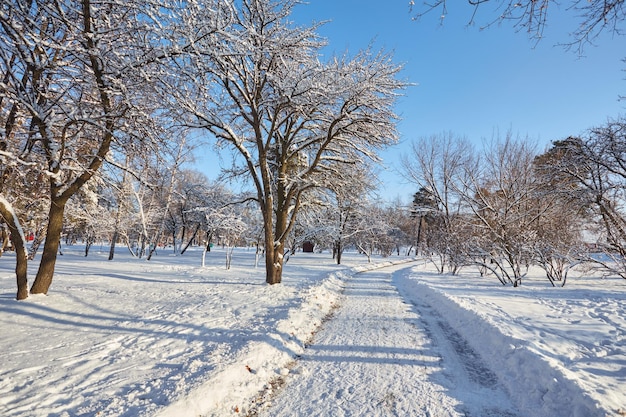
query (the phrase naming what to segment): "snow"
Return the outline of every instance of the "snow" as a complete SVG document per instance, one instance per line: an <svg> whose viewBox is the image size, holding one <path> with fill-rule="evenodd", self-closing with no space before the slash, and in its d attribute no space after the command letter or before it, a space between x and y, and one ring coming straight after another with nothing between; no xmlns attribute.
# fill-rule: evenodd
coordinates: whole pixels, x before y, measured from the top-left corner
<svg viewBox="0 0 626 417"><path fill-rule="evenodd" d="M469 276L444 279L432 273L414 271L414 277L402 287L426 293L434 307L475 349L479 350L503 383L507 383L509 392L522 407L530 407L535 403L543 404L543 415L626 415L626 396L622 388L626 382L626 313L626 279L603 279L580 276L572 278L565 288L552 288L539 271L534 271L535 279L527 280L521 288L493 287L493 281ZM590 397L595 404L582 399L582 393ZM449 309L455 310L456 314L444 313ZM527 388L534 385L535 392Z"/></svg>
<svg viewBox="0 0 626 417"><path fill-rule="evenodd" d="M19 302L15 300L14 257L6 253L0 260L0 416L189 416L284 415L387 415L594 416L626 414L626 352L624 348L626 280L571 275L565 288L554 288L534 270L520 288L502 287L494 277L481 278L469 268L457 276L438 275L430 265L397 257L368 261L364 255L344 254L342 266L334 265L328 254L297 253L284 267L283 284L271 286L264 284L264 268L255 268L255 249L235 249L230 271L223 266L224 253L217 247L207 254L207 266L201 267L201 248L176 257L163 248L150 261L136 260L121 251L109 262L107 247L94 247L86 259L82 247L64 247L49 296L38 295ZM34 275L37 262L30 262L30 277Z"/></svg>

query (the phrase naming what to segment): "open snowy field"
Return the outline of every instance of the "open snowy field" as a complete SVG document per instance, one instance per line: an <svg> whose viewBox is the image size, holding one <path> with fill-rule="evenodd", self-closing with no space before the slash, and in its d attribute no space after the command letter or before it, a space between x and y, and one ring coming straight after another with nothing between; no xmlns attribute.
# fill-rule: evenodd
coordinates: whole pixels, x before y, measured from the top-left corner
<svg viewBox="0 0 626 417"><path fill-rule="evenodd" d="M242 416L252 409L260 391L270 391L279 379L287 379L302 366L293 363L294 357L301 357L325 317L349 297L350 284L360 276L357 272L378 265L404 262L404 258L377 259L369 266L365 257L346 253L343 266L334 265L329 255L298 253L287 262L282 285L266 286L263 265L254 268L254 250L236 249L230 271L225 269L225 254L217 248L207 256L207 267L201 268L201 252L189 252L182 256L171 256L166 248L150 261L132 259L120 250L113 262L106 261L106 249L99 253L95 246L87 259L81 255L82 247L64 248L49 295L15 301L14 259L9 253L0 259L0 416ZM527 279L522 288L501 287L494 278L478 278L469 268L456 278L434 274L429 266L417 262L398 265L389 283L372 288L392 288L423 324L439 327L413 336L417 346L422 337L445 337L462 340L485 366L477 369L493 372L503 390L521 417L527 409L538 415L573 415L626 415L626 343L626 281L571 276L565 288L551 288L545 279ZM463 386L442 386L458 402L464 402ZM362 343L375 350L380 335L373 334ZM455 374L459 369L444 360L445 374ZM380 303L377 289L365 302ZM293 398L293 402L306 402L308 398ZM31 281L37 264L31 263Z"/></svg>

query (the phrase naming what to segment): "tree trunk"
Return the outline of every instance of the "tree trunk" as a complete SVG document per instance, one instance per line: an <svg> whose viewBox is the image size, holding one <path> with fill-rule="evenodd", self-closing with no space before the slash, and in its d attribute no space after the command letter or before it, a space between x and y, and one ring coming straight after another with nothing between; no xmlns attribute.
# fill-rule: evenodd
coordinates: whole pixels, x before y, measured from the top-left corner
<svg viewBox="0 0 626 417"><path fill-rule="evenodd" d="M265 205L270 208L269 213L264 213L265 246L266 272L266 283L272 285L282 283L282 274L284 262L284 254L285 242L287 234L287 215L286 210L279 210L283 206L282 201L279 201L274 224L271 209L271 200Z"/></svg>
<svg viewBox="0 0 626 417"><path fill-rule="evenodd" d="M116 228L113 234L110 245L108 260L113 260L114 258L115 248L118 237L118 234L117 225Z"/></svg>
<svg viewBox="0 0 626 417"><path fill-rule="evenodd" d="M255 263L254 267L256 268L258 267L259 257L261 253L260 245L258 241L257 241L256 245L255 256Z"/></svg>
<svg viewBox="0 0 626 417"><path fill-rule="evenodd" d="M16 253L16 268L17 290L16 300L22 300L28 297L27 267L28 259L26 249L24 245L23 235L16 232L11 234L11 240Z"/></svg>
<svg viewBox="0 0 626 417"><path fill-rule="evenodd" d="M174 253L177 254L181 254L183 243L185 241L187 229L185 225L183 225L181 231L181 235L180 242L178 246L179 247L174 246Z"/></svg>
<svg viewBox="0 0 626 417"><path fill-rule="evenodd" d="M6 228L2 227L1 236L2 242L0 250L0 256L2 256L2 255L8 246L10 240L9 235L11 235L7 232Z"/></svg>
<svg viewBox="0 0 626 417"><path fill-rule="evenodd" d="M37 274L31 290L31 294L47 294L53 278L56 261L60 243L60 239L63 225L63 219L65 206L65 202L61 202L53 200L50 205L48 224L43 252L41 260Z"/></svg>
<svg viewBox="0 0 626 417"><path fill-rule="evenodd" d="M418 256L419 254L421 242L422 232L423 216L421 215L420 214L419 219L417 235L415 251L415 255Z"/></svg>
<svg viewBox="0 0 626 417"><path fill-rule="evenodd" d="M341 242L341 240L340 240L336 242L336 259L337 265L340 265L341 263L342 254L343 250L343 246Z"/></svg>
<svg viewBox="0 0 626 417"><path fill-rule="evenodd" d="M150 243L148 253L146 260L150 261L153 255L156 251L158 246L158 243L155 243L158 242L160 239L160 235L158 235L158 237L157 241L153 243Z"/></svg>
<svg viewBox="0 0 626 417"><path fill-rule="evenodd" d="M108 259L109 261L114 259L115 250L117 241L119 237L119 231L121 220L121 207L118 206L117 209L115 219L114 230L113 235L111 239ZM124 183L126 180L126 171L124 171Z"/></svg>
<svg viewBox="0 0 626 417"><path fill-rule="evenodd" d="M96 240L95 236L88 235L85 244L85 257L87 257L90 249L92 245L96 242Z"/></svg>
<svg viewBox="0 0 626 417"><path fill-rule="evenodd" d="M138 258L141 258L145 255L146 251L146 236L145 234L141 234L139 238L140 240L140 242L138 250Z"/></svg>
<svg viewBox="0 0 626 417"><path fill-rule="evenodd" d="M196 237L201 225L199 223L193 234L185 246L181 251L180 253L182 256L191 244L192 244Z"/></svg>
<svg viewBox="0 0 626 417"><path fill-rule="evenodd" d="M8 226L10 231L10 238L16 254L16 269L15 267L17 286L17 291L16 300L22 300L28 298L27 265L28 260L23 233L18 220L12 207L2 198L0 201L0 214L4 219Z"/></svg>
<svg viewBox="0 0 626 417"><path fill-rule="evenodd" d="M227 245L226 248L226 270L230 270L231 266L232 259L232 255L234 250L234 244L233 246Z"/></svg>
<svg viewBox="0 0 626 417"><path fill-rule="evenodd" d="M272 242L268 243L266 240L266 252L265 256L266 262L266 283L272 285L281 283L282 279L283 259L283 252L284 244L277 242L276 246Z"/></svg>

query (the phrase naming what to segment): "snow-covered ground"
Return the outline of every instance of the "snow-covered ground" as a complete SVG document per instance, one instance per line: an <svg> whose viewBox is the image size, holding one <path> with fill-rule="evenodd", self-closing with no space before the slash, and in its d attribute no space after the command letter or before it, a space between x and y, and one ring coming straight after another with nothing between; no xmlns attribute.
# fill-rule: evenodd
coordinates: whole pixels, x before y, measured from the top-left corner
<svg viewBox="0 0 626 417"><path fill-rule="evenodd" d="M469 269L456 277L436 275L427 264L402 262L404 258L375 259L372 265L362 256L347 253L341 266L334 265L328 254L296 254L286 265L283 285L265 286L263 265L254 268L254 251L237 248L230 271L224 268L225 256L219 249L211 252L203 269L199 251L173 257L164 249L152 261L134 260L121 251L112 262L106 261L107 250L95 248L87 259L75 248L65 248L49 295L15 301L14 259L7 253L0 260L0 416L232 416L265 411L265 404L280 404L287 399L299 405L302 415L322 415L308 396L291 393L290 382L316 374L314 352L322 352L329 364L335 357L319 348L333 344L341 362L347 360L341 344L358 343L358 354L371 354L379 359L348 362L392 367L390 386L414 377L407 402L420 403L420 398L443 398L439 415L476 415L474 410L492 410L492 416L565 416L626 415L626 361L625 340L626 280L572 277L565 288L553 288L541 277L528 279L521 288L501 287L495 279L479 278ZM360 326L374 323L402 336L382 337L378 329L342 339L332 339L333 326L348 334L341 320ZM344 402L354 393L355 374L334 380L327 393L342 393ZM391 406L402 406L397 397L384 395L371 403L381 407L369 415L393 415ZM391 317L386 324L367 319L369 312L355 313L355 300ZM356 272L392 262L399 265L364 274ZM494 408L476 399L486 392L492 394ZM315 336L323 320L333 311L336 316ZM319 391L328 379L319 379ZM345 320L359 314L361 320ZM31 278L37 264L31 263Z"/></svg>
<svg viewBox="0 0 626 417"><path fill-rule="evenodd" d="M450 339L432 313L427 315L422 305L418 310L406 303L394 285L394 280L406 273L400 265L360 274L347 282L341 306L316 336L314 342L298 359L284 389L275 397L268 396L259 408L259 416L275 417L306 416L310 415L339 417L382 416L515 416L510 412L515 408L493 374L476 358L469 358L470 347L460 344L454 346L446 341Z"/></svg>
<svg viewBox="0 0 626 417"><path fill-rule="evenodd" d="M443 277L426 269L414 268L410 275L396 281L401 294L417 304L418 310L425 306L431 308L453 335L458 334L480 357L497 378L523 416L626 416L626 344L626 282L622 279L604 279L579 276L572 277L565 288L553 288L538 270L533 272L520 288L496 286L492 278L481 278L469 270L456 277L451 276Z"/></svg>

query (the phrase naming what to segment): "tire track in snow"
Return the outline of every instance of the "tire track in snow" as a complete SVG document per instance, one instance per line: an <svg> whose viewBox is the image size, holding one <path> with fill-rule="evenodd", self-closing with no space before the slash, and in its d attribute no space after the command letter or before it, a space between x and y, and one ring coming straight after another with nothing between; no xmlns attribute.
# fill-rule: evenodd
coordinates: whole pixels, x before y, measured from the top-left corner
<svg viewBox="0 0 626 417"><path fill-rule="evenodd" d="M433 308L425 297L421 297L408 300L419 313L421 326L425 329L436 350L441 357L444 371L434 379L450 389L453 394L462 404L459 408L464 416L505 417L514 417L519 415L507 394L500 386L498 378L494 371L485 363L481 357L457 331Z"/></svg>
<svg viewBox="0 0 626 417"><path fill-rule="evenodd" d="M250 414L261 416L408 416L516 416L503 393L497 390L497 377L485 366L480 364L460 336L430 311L427 318L422 317L421 311L406 304L392 283L393 272L408 266L391 267L359 274L348 281L341 306L315 337L314 342L297 361L283 389L272 398L261 400L261 404ZM475 397L456 398L444 384L474 388ZM469 398L472 404L463 403Z"/></svg>
<svg viewBox="0 0 626 417"><path fill-rule="evenodd" d="M555 417L586 417L607 415L575 382L566 378L563 373L527 346L527 340L505 335L500 326L506 327L508 321L515 322L520 319L512 317L495 304L486 304L495 310L496 321L475 312L466 305L462 305L446 292L439 291L431 277L432 287L422 280L421 271L407 271L394 277L394 283L405 298L413 304L432 333L432 337L441 345L440 350L444 353L451 350L465 352L460 355L456 353L448 354L450 364L457 358L466 359L459 362L461 366L454 366L450 369L461 368L462 372L444 372L451 381L450 385L458 398L463 399L478 386L488 387L492 379L488 374L494 373L496 385L500 392L505 391L508 402L514 405L520 416ZM508 416L507 407L490 408L499 415ZM486 368L480 363L471 358L486 359L490 365ZM469 415L495 415L484 412L469 411ZM476 382L476 375L487 376L485 380ZM452 277L438 276L442 281ZM473 400L463 400L467 404L473 404ZM475 384L465 385L463 379ZM486 394L486 398L491 398L492 394ZM465 373L467 377L458 379ZM508 302L521 302L516 299ZM460 345L455 339L461 340Z"/></svg>

